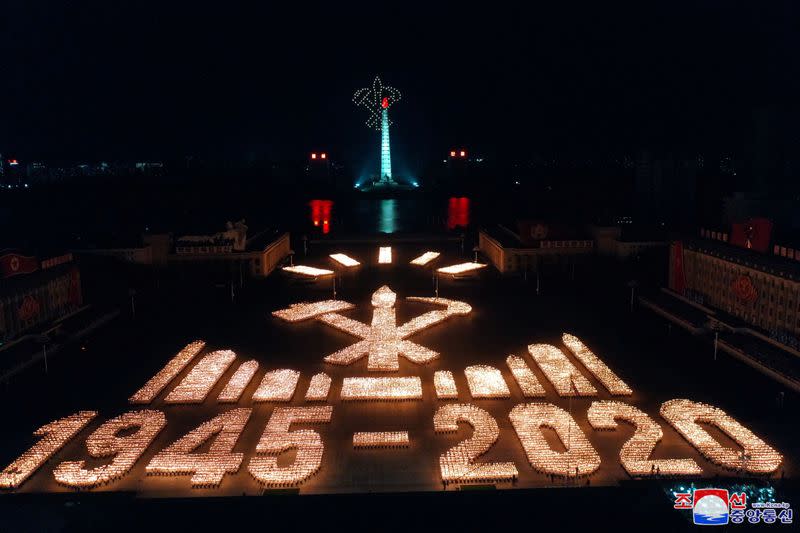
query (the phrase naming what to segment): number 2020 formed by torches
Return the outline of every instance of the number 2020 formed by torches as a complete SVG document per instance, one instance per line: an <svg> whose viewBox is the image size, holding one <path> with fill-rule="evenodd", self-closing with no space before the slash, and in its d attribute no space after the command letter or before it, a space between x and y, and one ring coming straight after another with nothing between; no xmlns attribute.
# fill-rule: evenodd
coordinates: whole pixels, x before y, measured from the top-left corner
<svg viewBox="0 0 800 533"><path fill-rule="evenodd" d="M647 414L633 403L634 390L577 336L564 332L560 345L532 343L523 351L505 356L504 366L457 363L410 338L424 329L464 320L474 310L466 301L412 296L400 301L389 286L381 286L370 296L372 319L368 324L347 316L357 306L341 299L299 303L272 313L289 335L297 322L316 321L356 338L350 345L320 358L325 370L304 376L292 368L273 368L224 348L209 350L203 340L191 341L128 399L137 408L104 421L96 411L81 411L43 425L33 435L39 439L0 472L0 490L25 490L30 479L50 475L46 490L127 490L129 478L143 492L160 477L172 477L190 492L253 485L260 488L296 486L306 490L320 471L340 468L340 461L325 461L326 448L380 460L381 454L401 454L409 461L426 461L444 488L472 483L519 484L524 477L529 485L552 483L554 479L596 476L603 459L592 443L595 432L616 432L621 424L633 427L633 435L619 444L617 461L622 474L642 479L651 476L710 476L725 470L738 474L773 475L783 463L783 455L720 408L682 398L664 402L658 413ZM400 402L421 408L433 406L429 428L403 427L404 417L388 428L363 415L358 430L342 438L341 431L328 431L353 403L360 404L358 412L394 407ZM166 428L189 408L208 413L203 422L178 437ZM683 445L683 456L669 457L655 451L667 431ZM398 325L396 308L408 301L430 309ZM423 454L425 434L441 441L438 462ZM260 436L252 449L243 449L240 437L253 425ZM587 398L588 411L567 411L563 398ZM739 450L721 444L706 431L711 425L739 446ZM403 357L419 375L397 375ZM255 415L255 406L272 408L266 420ZM472 436L465 440L461 424L472 426ZM293 449L292 461L279 460L280 454ZM554 433L561 445L552 447L546 436ZM420 371L435 361L438 368L432 372ZM497 445L516 438L520 446Z"/></svg>

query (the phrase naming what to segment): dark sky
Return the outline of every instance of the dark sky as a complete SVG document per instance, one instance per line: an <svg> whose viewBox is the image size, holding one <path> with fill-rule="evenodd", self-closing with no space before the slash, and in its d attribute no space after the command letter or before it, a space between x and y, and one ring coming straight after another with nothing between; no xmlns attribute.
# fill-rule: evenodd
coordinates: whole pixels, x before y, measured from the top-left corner
<svg viewBox="0 0 800 533"><path fill-rule="evenodd" d="M326 149L344 159L355 160L363 150L373 150L374 135L363 126L364 114L349 101L354 89L368 85L376 73L403 92L403 99L393 110L395 148L410 159L423 159L458 145L498 156L556 150L630 151L648 145L716 149L741 143L752 127L754 108L767 105L780 111L794 109L798 93L798 8L790 1L595 2L586 3L552 2L524 7L494 3L372 2L356 9L335 1L322 4L262 1L246 7L235 2L22 1L5 1L0 24L0 151L24 158L101 159L184 156L286 159L313 149Z"/></svg>

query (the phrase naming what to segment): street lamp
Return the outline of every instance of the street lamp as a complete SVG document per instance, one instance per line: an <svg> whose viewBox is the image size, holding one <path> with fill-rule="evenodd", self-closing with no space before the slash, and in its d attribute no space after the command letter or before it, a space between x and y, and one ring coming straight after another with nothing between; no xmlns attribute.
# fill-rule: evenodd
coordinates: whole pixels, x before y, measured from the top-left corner
<svg viewBox="0 0 800 533"><path fill-rule="evenodd" d="M36 343L41 344L43 349L43 355L45 366L45 372L48 373L47 349L47 344L51 341L50 337L46 334L41 334L34 339Z"/></svg>
<svg viewBox="0 0 800 533"><path fill-rule="evenodd" d="M290 260L290 266L293 266L293 256L295 255L295 251L292 249L290 249L288 253Z"/></svg>
<svg viewBox="0 0 800 533"><path fill-rule="evenodd" d="M135 310L135 300L136 290L133 288L129 288L128 292L131 300L131 310L132 316L135 320L136 311Z"/></svg>
<svg viewBox="0 0 800 533"><path fill-rule="evenodd" d="M714 351L713 349L714 356L714 361L718 360L717 359L718 348L719 332L723 330L723 325L716 320L711 320L707 323L707 327L713 331L714 331Z"/></svg>
<svg viewBox="0 0 800 533"><path fill-rule="evenodd" d="M631 289L630 302L630 311L633 312L634 303L635 299L634 301L635 295L634 297L635 290L638 286L638 282L635 280L630 280L627 284L627 286Z"/></svg>
<svg viewBox="0 0 800 533"><path fill-rule="evenodd" d="M480 251L480 247L479 246L475 246L473 247L474 257L474 262L477 263L478 261L478 252Z"/></svg>

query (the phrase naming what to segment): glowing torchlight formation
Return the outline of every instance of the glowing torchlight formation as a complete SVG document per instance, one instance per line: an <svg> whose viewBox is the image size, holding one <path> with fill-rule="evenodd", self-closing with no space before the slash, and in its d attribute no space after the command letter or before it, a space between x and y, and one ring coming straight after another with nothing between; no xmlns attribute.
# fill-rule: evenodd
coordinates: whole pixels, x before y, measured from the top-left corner
<svg viewBox="0 0 800 533"><path fill-rule="evenodd" d="M419 266L424 266L426 265L440 256L439 252L427 251L421 255L410 261L410 265L411 264Z"/></svg>
<svg viewBox="0 0 800 533"><path fill-rule="evenodd" d="M409 436L407 431L397 431L395 432L356 432L353 436L353 448L359 448L409 447L410 443Z"/></svg>
<svg viewBox="0 0 800 533"><path fill-rule="evenodd" d="M281 402L287 402L291 400L294 395L300 375L297 371L286 369L269 371L265 374L258 388L253 396L253 401L260 402L274 401Z"/></svg>
<svg viewBox="0 0 800 533"><path fill-rule="evenodd" d="M597 391L594 387L575 367L567 358L565 354L555 346L547 344L532 344L527 347L530 354L560 396L564 397L571 396L597 396Z"/></svg>
<svg viewBox="0 0 800 533"><path fill-rule="evenodd" d="M114 457L110 463L90 469L85 468L86 461L66 461L57 466L53 473L55 480L64 485L76 488L90 488L108 483L127 474L166 424L166 417L162 411L142 410L127 413L106 422L94 431L86 440L86 448L92 458ZM133 428L137 430L131 434L122 436L117 434Z"/></svg>
<svg viewBox="0 0 800 533"><path fill-rule="evenodd" d="M379 179L381 183L393 183L392 174L389 130L391 123L388 112L390 107L401 99L400 91L392 87L383 85L380 78L376 75L371 87L358 89L353 96L353 103L366 109L369 113L366 125L381 132L381 167Z"/></svg>
<svg viewBox="0 0 800 533"><path fill-rule="evenodd" d="M131 404L148 404L154 400L166 386L171 381L182 371L183 371L192 359L203 350L206 342L199 340L187 345L138 391L128 399Z"/></svg>
<svg viewBox="0 0 800 533"><path fill-rule="evenodd" d="M250 360L241 364L234 373L218 397L218 402L223 403L233 403L238 402L245 389L251 381L259 366L258 362L254 360Z"/></svg>
<svg viewBox="0 0 800 533"><path fill-rule="evenodd" d="M444 274L457 275L475 271L486 267L488 265L479 263L471 262L467 262L465 263L457 264L437 269L437 272Z"/></svg>
<svg viewBox="0 0 800 533"><path fill-rule="evenodd" d="M248 468L251 475L259 482L266 485L295 485L312 476L321 467L324 448L319 432L308 429L289 431L292 423L330 423L332 415L332 406L305 407L275 408L256 447L257 455L251 459ZM288 466L278 466L278 454L293 448L297 450L293 463Z"/></svg>
<svg viewBox="0 0 800 533"><path fill-rule="evenodd" d="M305 400L308 402L315 401L326 401L331 387L332 380L330 376L323 372L316 374L311 378L310 383L305 396Z"/></svg>
<svg viewBox="0 0 800 533"><path fill-rule="evenodd" d="M567 411L549 403L531 403L518 405L512 409L509 417L531 465L535 469L544 473L568 477L574 477L591 474L599 468L601 460L598 454ZM554 430L566 451L562 452L554 451L547 442L542 431L543 426Z"/></svg>
<svg viewBox="0 0 800 533"><path fill-rule="evenodd" d="M663 435L660 426L645 413L632 405L616 401L594 401L588 411L588 420L593 429L610 430L618 429L617 420L621 420L635 426L635 433L622 447L620 451L620 463L631 476L656 476L700 475L704 472L693 459L650 459L651 454Z"/></svg>
<svg viewBox="0 0 800 533"><path fill-rule="evenodd" d="M383 286L373 293L371 301L374 308L371 326L335 313L324 314L319 318L322 322L363 339L324 358L325 362L340 365L350 365L368 354L368 371L399 371L399 355L416 364L425 364L438 357L438 353L405 339L419 331L439 323L454 315L465 315L471 311L472 307L463 302L438 298L411 297L407 300L441 305L445 305L447 309L432 311L419 316L400 326L396 325L395 305L396 295L388 286ZM289 310L283 310L273 314L283 313Z"/></svg>
<svg viewBox="0 0 800 533"><path fill-rule="evenodd" d="M473 398L510 398L510 392L506 383L499 369L485 365L476 365L466 367L464 371L466 376L470 392Z"/></svg>
<svg viewBox="0 0 800 533"><path fill-rule="evenodd" d="M211 353L202 358L179 384L165 397L165 403L171 404L188 403L202 403L220 378L227 370L236 358L236 354L230 350L220 350Z"/></svg>
<svg viewBox="0 0 800 533"><path fill-rule="evenodd" d="M326 269L322 269L303 265L296 265L292 266L287 266L282 268L283 271L302 276L309 277L317 277L334 274L334 271Z"/></svg>
<svg viewBox="0 0 800 533"><path fill-rule="evenodd" d="M378 262L380 264L392 264L392 248L387 246L388 247L379 247L379 251Z"/></svg>
<svg viewBox="0 0 800 533"><path fill-rule="evenodd" d="M80 412L52 422L43 426L34 432L34 436L39 436L43 438L13 462L0 472L0 488L8 489L17 488L76 435L92 420L96 417L97 412L91 411L80 411Z"/></svg>
<svg viewBox="0 0 800 533"><path fill-rule="evenodd" d="M341 393L341 399L346 401L369 400L422 400L422 386L420 377L351 377L344 378Z"/></svg>
<svg viewBox="0 0 800 533"><path fill-rule="evenodd" d="M325 301L306 303L297 303L293 304L288 308L276 311L271 314L288 322L298 322L318 316L354 308L354 305L341 300L325 300Z"/></svg>
<svg viewBox="0 0 800 533"><path fill-rule="evenodd" d="M454 377L451 371L436 371L434 374L434 383L437 399L458 399L458 393Z"/></svg>
<svg viewBox="0 0 800 533"><path fill-rule="evenodd" d="M341 265L347 267L352 267L360 265L360 262L349 256L345 254L341 253L336 253L334 254L330 254L329 257Z"/></svg>
<svg viewBox="0 0 800 533"><path fill-rule="evenodd" d="M631 395L632 391L628 385L622 380L578 338L570 334L564 333L562 336L562 341L578 360L604 385L611 394L616 396L623 395Z"/></svg>
<svg viewBox="0 0 800 533"><path fill-rule="evenodd" d="M512 355L510 355L506 360L513 377L522 392L524 397L545 397L545 389L528 366L523 358Z"/></svg>
<svg viewBox="0 0 800 533"><path fill-rule="evenodd" d="M371 293L372 321L366 324L339 313L355 307L341 300L299 303L272 313L288 323L314 319L359 338L355 343L324 358L326 363L348 365L364 358L367 371L397 373L391 377L377 376L337 377L337 386L332 394L333 377L325 371L311 376L303 398L296 398L301 372L288 369L261 370L256 359L233 366L237 354L230 350L205 351L204 341L190 342L128 400L133 403L150 403L162 398L165 404L202 403L221 388L217 403L241 402L246 389L254 394L244 402L310 402L304 407L258 407L272 412L248 464L239 442L255 408L233 408L205 418L190 432L164 443L159 436L166 424L165 412L154 410L132 411L87 429L98 413L85 410L42 426L34 434L41 439L0 472L0 489L18 489L46 463L54 461L52 473L56 483L74 489L90 489L114 482L111 489L130 490L136 481L116 482L135 470L149 475L188 476L179 484L196 488L218 488L225 482L226 492L251 489L233 477L244 465L256 482L266 486L294 486L311 478L323 465L324 442L319 432L308 428L310 424L332 422L333 403L418 401L416 407L424 407L423 382L433 371L433 392L439 403L433 418L434 433L451 447L438 457L442 483L513 482L520 476L514 461L483 462L477 461L492 449L491 461L515 452L504 445L493 449L500 437L499 421L483 408L458 401L459 392L452 370L424 371L425 376L398 376L401 356L418 365L430 362L440 354L408 340L411 335L456 316L473 312L466 302L435 297L407 297L412 307L421 304L435 308L398 325L395 306L398 296L386 285ZM538 398L554 391L559 397L598 396L595 379L612 395L631 396L632 389L576 336L563 333L563 345L529 344L530 358L510 354L505 360L510 373L484 363L463 368L473 405L485 400L509 419L530 465L540 473L573 478L592 475L600 468L601 458L572 415L572 401L569 411L541 400L517 404L509 413L498 399L511 398L512 378L523 398ZM593 401L586 412L587 430L624 432L627 440L619 450L619 461L627 475L639 478L661 476L704 476L698 453L714 464L735 471L737 476L774 473L782 466L784 456L719 408L679 398L661 404L660 415L699 452L677 459L662 442L664 422L657 421L634 405L616 400ZM351 437L353 449L411 448L409 431L356 431L346 422L344 435L337 426L331 437ZM83 431L87 432L83 460L52 459ZM312 492L326 490L343 475L326 473L323 483L306 487ZM389 411L401 413L406 424L417 419L405 417L417 408L395 403ZM343 408L350 414L369 416L371 408L351 404ZM158 446L148 464L138 464L156 442ZM171 407L180 425L186 409ZM325 464L347 465L341 454ZM373 452L401 459L406 452ZM604 484L618 467L602 471ZM428 454L436 445L414 443ZM465 438L462 422L472 426L470 438ZM717 439L722 432L735 443ZM145 491L158 482L143 482ZM399 429L379 423L377 429ZM48 485L32 482L36 491ZM171 491L179 482L167 481ZM595 434L598 443L608 440Z"/></svg>
<svg viewBox="0 0 800 533"><path fill-rule="evenodd" d="M676 399L663 403L660 410L661 415L693 446L705 457L712 462L725 468L756 474L765 474L775 472L782 462L782 455L722 410L710 405L683 399ZM702 427L700 423L712 425L724 433L743 448L743 452L723 446Z"/></svg>
<svg viewBox="0 0 800 533"><path fill-rule="evenodd" d="M218 487L225 475L237 473L244 457L244 453L232 453L234 448L251 414L251 409L240 408L231 410L203 423L197 428L157 454L146 467L146 473L175 476L179 475L192 474L191 483L192 487ZM214 440L207 453L191 453L213 437Z"/></svg>
<svg viewBox="0 0 800 533"><path fill-rule="evenodd" d="M494 418L485 410L469 404L448 404L439 408L434 416L434 428L437 433L459 431L458 422L468 422L474 429L472 437L453 447L440 457L440 471L444 483L455 483L507 481L512 481L518 477L518 471L513 462L475 463L475 459L489 450L499 437L499 428Z"/></svg>

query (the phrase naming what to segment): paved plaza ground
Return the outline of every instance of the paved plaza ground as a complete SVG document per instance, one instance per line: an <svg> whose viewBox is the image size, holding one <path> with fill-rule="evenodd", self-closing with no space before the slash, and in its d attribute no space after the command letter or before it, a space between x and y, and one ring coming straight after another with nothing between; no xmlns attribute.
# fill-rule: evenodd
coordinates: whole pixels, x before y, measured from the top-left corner
<svg viewBox="0 0 800 533"><path fill-rule="evenodd" d="M188 477L146 476L144 468L152 455L214 415L230 409L230 405L218 404L215 399L239 363L232 365L201 405L166 406L163 392L149 408L165 410L168 424L128 475L95 491L132 493L143 498L260 495L265 489L248 474L246 464L276 404L250 401L264 371L288 367L302 373L290 406L308 405L302 398L312 375L324 371L334 378L328 402L334 408L331 423L293 426L318 430L326 447L320 472L299 486L300 494L365 493L414 493L444 490L438 464L439 456L473 433L464 423L457 433L434 433L433 416L438 407L456 400L441 401L434 396L433 373L438 370L452 370L459 393L457 403L469 403L487 410L500 426L500 438L479 461L514 461L520 475L514 483L497 483L497 488L589 487L578 492L619 488L620 492L658 493L652 482L631 480L619 463L619 448L633 433L633 427L623 424L615 431L595 431L585 417L591 401L613 398L587 371L582 371L599 390L598 398L560 398L527 353L528 343L551 343L559 346L562 332L575 334L635 391L625 401L638 406L661 425L664 435L652 458L695 458L712 485L716 476L733 479L737 475L711 464L658 415L660 404L677 397L709 403L726 411L784 455L784 465L773 475L757 483L790 484L796 475L795 451L800 449L795 416L798 398L787 392L780 406L778 385L725 355L713 361L711 348L643 310L629 311L626 290L601 284L592 272L578 269L573 282L568 275L543 275L537 296L534 279L503 279L490 267L472 279L439 278L440 297L468 302L474 309L468 316L457 316L412 336L412 341L438 352L441 357L423 367L401 357L398 376L421 376L424 399L417 401L341 402L339 395L344 377L376 375L366 369L366 358L346 367L326 364L323 357L358 340L315 320L291 324L272 317L271 312L297 302L332 298L332 279L303 283L278 273L261 282L250 281L231 303L228 291L162 287L157 298L141 298L135 320L120 320L51 361L47 376L35 371L19 377L0 392L5 409L5 437L0 445L0 461L7 464L33 443L32 431L43 424L82 409L99 410L98 419L37 472L18 493L75 493L53 481L52 470L60 461L87 458L84 441L91 428L132 408L125 400L161 368L182 347L194 339L205 339L208 349L233 349L239 362L255 358L261 365L238 405L252 407L254 412L235 449L245 454L244 466L215 489L191 489ZM444 252L436 267L471 259L454 243L395 245L392 265L378 265L376 244L313 245L308 256L297 254L295 262L326 268L334 267L326 254L345 251L364 264L340 275L336 296L357 306L343 314L369 324L372 316L371 293L385 284L398 294L396 309L398 325L436 307L403 299L408 296L434 296L432 269L408 265L409 260L430 248ZM532 469L507 415L515 405L529 401L547 401L570 411L602 460L596 473L577 480L553 478ZM463 368L478 363L501 369L511 390L511 399L471 399ZM504 363L509 354L523 356L548 393L543 400L524 399ZM355 431L409 431L411 446L398 449L353 450L352 436ZM552 449L563 449L554 432L545 432ZM735 445L722 432L709 430L723 445ZM282 454L278 464L291 464L295 451ZM168 392L190 369L186 369L164 392ZM671 510L669 496L664 496L664 509ZM660 489L674 481L660 480ZM90 460L89 467L104 461Z"/></svg>

